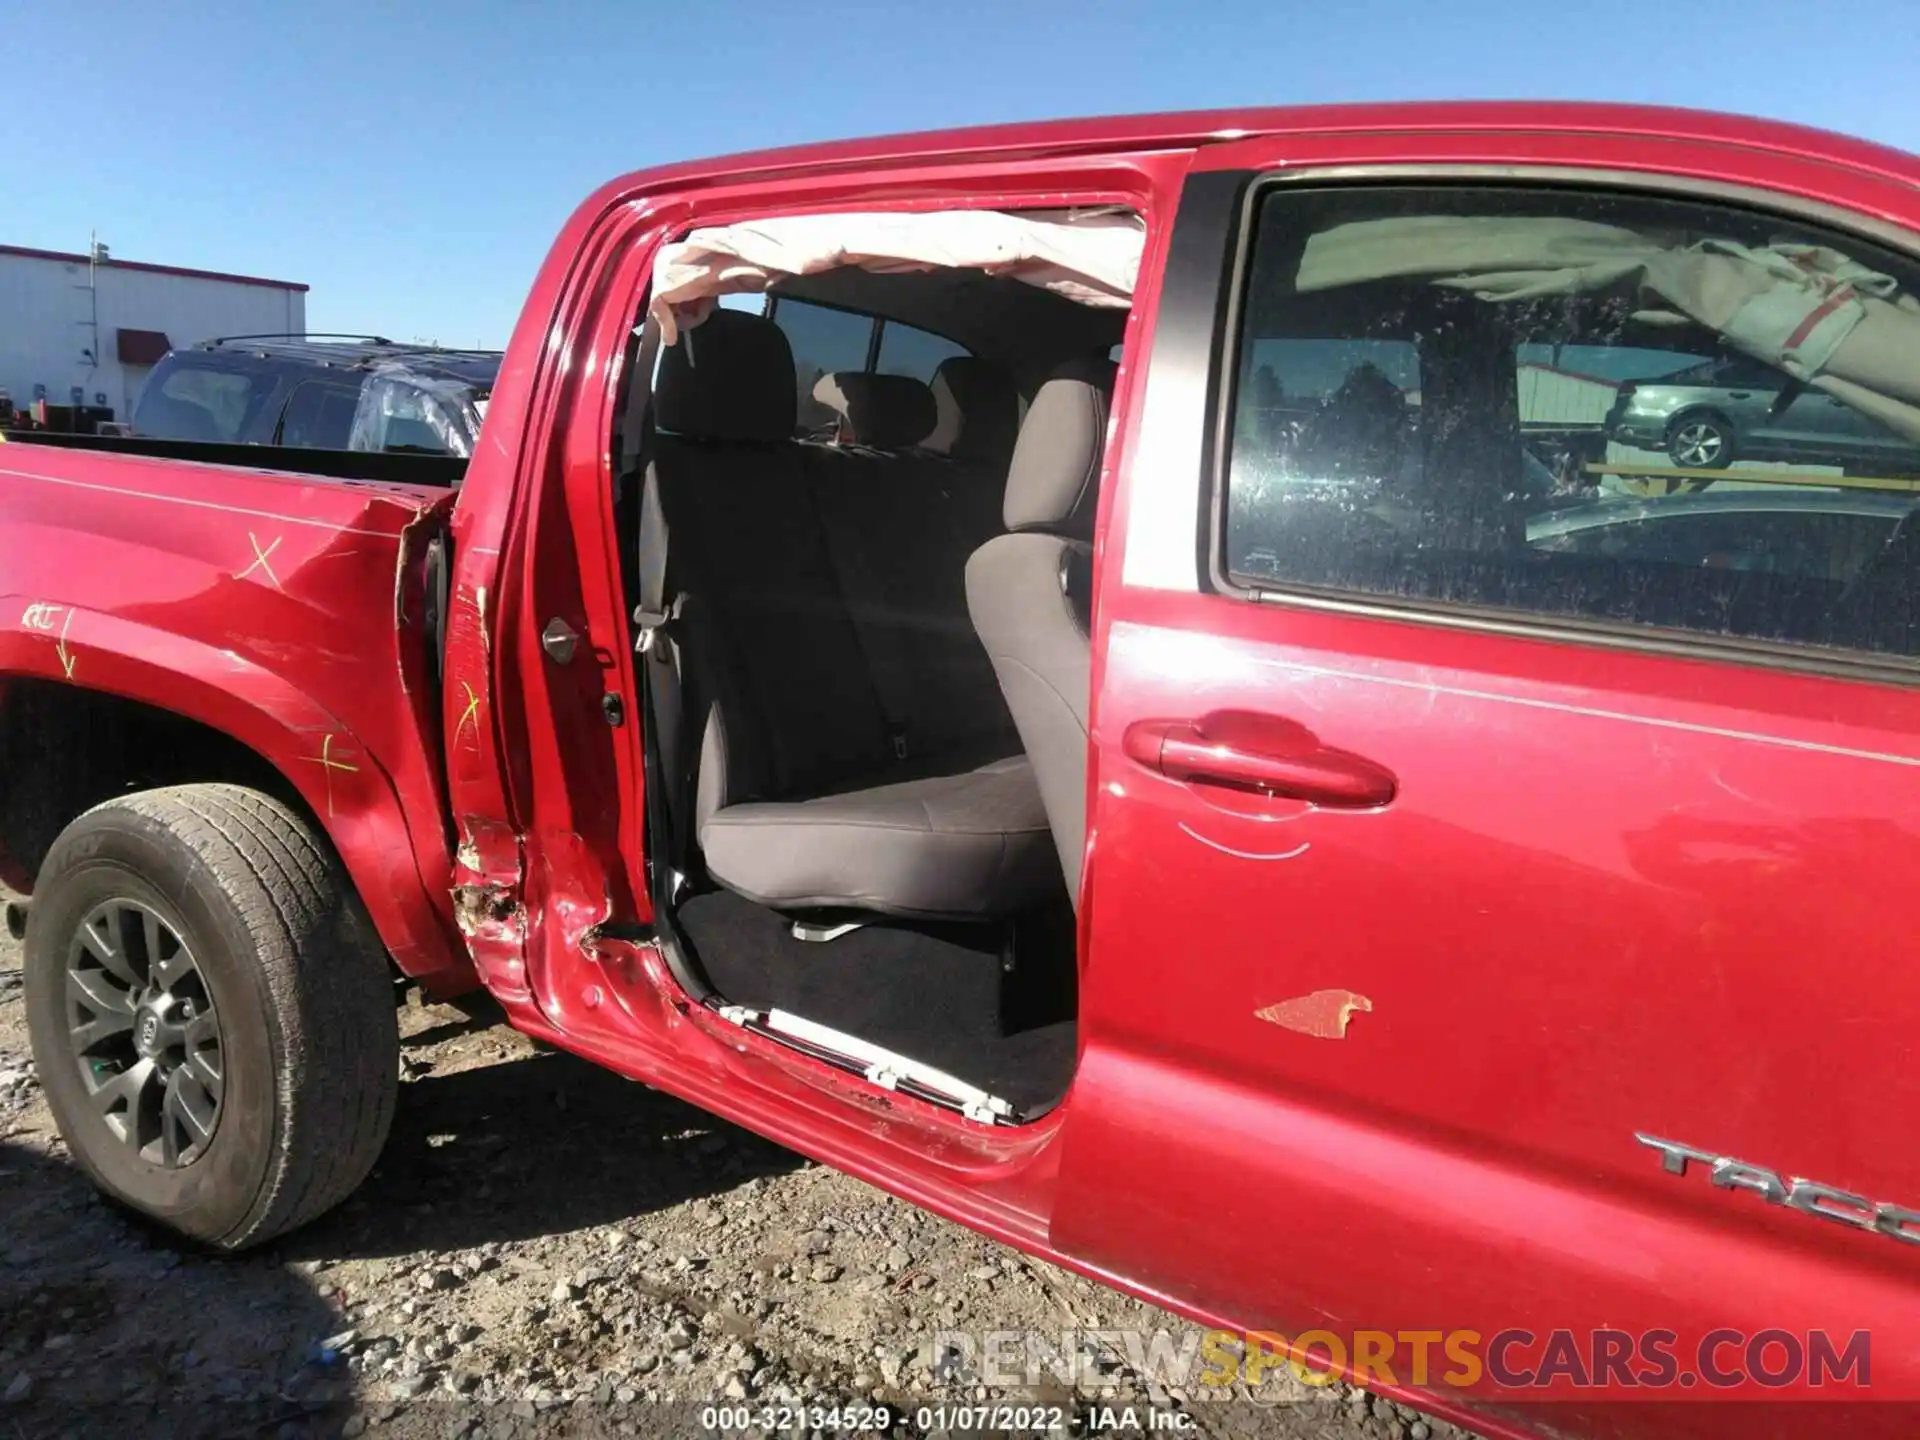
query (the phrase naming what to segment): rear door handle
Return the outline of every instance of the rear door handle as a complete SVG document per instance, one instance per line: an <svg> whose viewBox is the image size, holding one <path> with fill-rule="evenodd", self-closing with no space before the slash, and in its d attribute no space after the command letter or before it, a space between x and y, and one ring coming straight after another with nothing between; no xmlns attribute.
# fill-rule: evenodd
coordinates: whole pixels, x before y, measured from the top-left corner
<svg viewBox="0 0 1920 1440"><path fill-rule="evenodd" d="M1189 784L1208 784L1339 808L1372 808L1387 805L1397 793L1397 780L1389 770L1358 755L1320 745L1306 728L1272 717L1225 711L1196 721L1141 720L1124 731L1123 749L1134 762L1176 781Z"/></svg>

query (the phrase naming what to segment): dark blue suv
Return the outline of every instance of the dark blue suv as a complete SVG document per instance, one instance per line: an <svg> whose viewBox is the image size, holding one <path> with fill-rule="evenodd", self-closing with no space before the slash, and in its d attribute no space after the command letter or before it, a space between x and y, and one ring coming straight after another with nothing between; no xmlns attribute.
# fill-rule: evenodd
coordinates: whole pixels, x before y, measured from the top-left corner
<svg viewBox="0 0 1920 1440"><path fill-rule="evenodd" d="M135 436L153 439L470 457L501 360L500 352L455 350L397 343L378 336L260 335L221 338L167 353L154 368L133 411L131 427Z"/></svg>

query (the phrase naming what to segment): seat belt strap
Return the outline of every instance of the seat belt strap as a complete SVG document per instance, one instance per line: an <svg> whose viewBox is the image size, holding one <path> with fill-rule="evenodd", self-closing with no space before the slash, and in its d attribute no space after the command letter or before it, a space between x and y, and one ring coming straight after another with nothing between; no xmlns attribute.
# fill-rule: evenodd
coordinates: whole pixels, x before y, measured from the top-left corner
<svg viewBox="0 0 1920 1440"><path fill-rule="evenodd" d="M687 778L693 770L686 754L684 683L678 649L671 632L684 598L666 599L667 529L654 467L649 465L644 476L638 530L638 578L640 597L633 616L637 630L635 649L639 657L645 709L642 721L654 731L653 744L660 761L657 782L664 792L660 798L668 826L672 851L667 862L677 870L683 867L689 851L693 798Z"/></svg>

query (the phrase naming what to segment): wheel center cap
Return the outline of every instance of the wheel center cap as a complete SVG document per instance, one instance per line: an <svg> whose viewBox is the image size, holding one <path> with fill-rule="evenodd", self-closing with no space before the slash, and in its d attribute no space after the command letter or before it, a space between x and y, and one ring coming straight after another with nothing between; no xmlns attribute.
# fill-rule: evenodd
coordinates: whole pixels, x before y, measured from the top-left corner
<svg viewBox="0 0 1920 1440"><path fill-rule="evenodd" d="M157 1014L149 1009L143 1009L136 1020L134 1030L134 1041L137 1052L144 1058L152 1058L158 1052L161 1023Z"/></svg>

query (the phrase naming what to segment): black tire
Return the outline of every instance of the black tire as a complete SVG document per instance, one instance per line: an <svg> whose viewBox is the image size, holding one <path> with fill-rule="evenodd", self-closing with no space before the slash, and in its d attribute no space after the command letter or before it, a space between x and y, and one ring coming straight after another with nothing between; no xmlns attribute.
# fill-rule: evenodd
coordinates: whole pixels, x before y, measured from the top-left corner
<svg viewBox="0 0 1920 1440"><path fill-rule="evenodd" d="M225 1251L254 1246L312 1220L347 1197L364 1180L384 1144L397 1098L398 1022L385 952L337 860L300 815L264 793L211 783L145 791L107 801L73 820L52 847L37 878L24 947L25 1002L37 1071L62 1134L76 1160L108 1196L187 1236ZM70 965L86 965L82 927L94 915L152 914L175 933L217 1014L217 1069L223 1072L209 1137L192 1158L172 1165L146 1157L110 1126L97 1101L102 1073L115 1077L114 1063L82 1058L69 1036Z"/></svg>
<svg viewBox="0 0 1920 1440"><path fill-rule="evenodd" d="M1734 428L1724 415L1711 410L1694 410L1678 416L1669 424L1666 436L1667 455L1678 468L1714 470L1726 468L1735 458L1738 447Z"/></svg>

